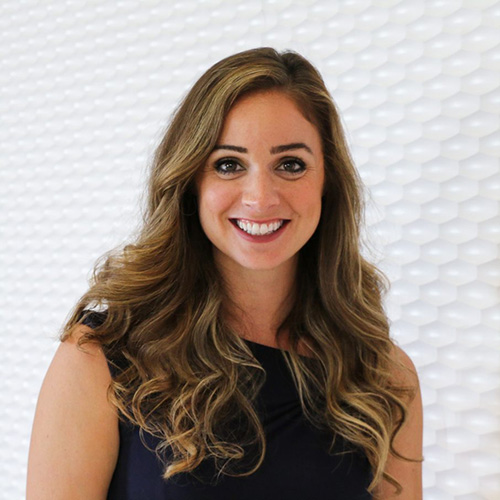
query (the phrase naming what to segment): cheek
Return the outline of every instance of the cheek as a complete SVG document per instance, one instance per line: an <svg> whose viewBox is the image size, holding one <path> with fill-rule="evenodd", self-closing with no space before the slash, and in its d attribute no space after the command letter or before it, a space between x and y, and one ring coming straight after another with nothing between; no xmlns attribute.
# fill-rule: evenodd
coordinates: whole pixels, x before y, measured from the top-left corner
<svg viewBox="0 0 500 500"><path fill-rule="evenodd" d="M317 188L323 186L316 186L308 192L306 196L302 197L302 202L307 199L308 199L307 208L305 212L306 218L309 222L311 226L312 232L316 229L319 222L321 216L322 206L322 192Z"/></svg>
<svg viewBox="0 0 500 500"><path fill-rule="evenodd" d="M207 181L200 184L198 190L198 202L200 219L202 226L210 223L220 216L222 214L230 207L231 191L223 184L216 182L211 182Z"/></svg>
<svg viewBox="0 0 500 500"><path fill-rule="evenodd" d="M314 213L321 210L322 199L323 193L323 183L316 182L312 184L299 196L297 196L297 200L299 204L307 202L307 206L310 211Z"/></svg>

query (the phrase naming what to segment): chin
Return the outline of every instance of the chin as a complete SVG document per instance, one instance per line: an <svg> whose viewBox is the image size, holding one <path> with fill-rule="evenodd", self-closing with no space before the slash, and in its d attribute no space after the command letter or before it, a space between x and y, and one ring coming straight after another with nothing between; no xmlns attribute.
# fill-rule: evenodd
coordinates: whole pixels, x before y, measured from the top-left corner
<svg viewBox="0 0 500 500"><path fill-rule="evenodd" d="M254 271L269 271L276 270L280 268L284 268L288 266L294 266L297 260L293 258L288 258L286 259L251 259L237 263L242 267Z"/></svg>

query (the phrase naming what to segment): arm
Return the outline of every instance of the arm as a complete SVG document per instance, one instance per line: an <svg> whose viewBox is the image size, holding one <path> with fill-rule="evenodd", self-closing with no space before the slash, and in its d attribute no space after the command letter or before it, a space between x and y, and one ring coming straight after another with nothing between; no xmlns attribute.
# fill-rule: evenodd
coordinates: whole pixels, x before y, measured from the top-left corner
<svg viewBox="0 0 500 500"><path fill-rule="evenodd" d="M405 385L410 385L416 388L415 396L408 407L407 419L395 438L394 447L401 455L414 459L421 459L422 455L423 413L419 384L416 370L411 360L400 348L396 348L395 357L409 370L399 370L395 376ZM386 481L382 482L376 491L375 499L382 500L396 499L401 500L422 500L422 462L409 462L390 455L386 467L385 471L395 478L401 485L403 489L400 495L396 496L394 487Z"/></svg>
<svg viewBox="0 0 500 500"><path fill-rule="evenodd" d="M104 354L99 346L87 344L82 348L77 347L77 340L86 327L81 327L69 339L61 343L49 368L41 389L34 420L28 462L27 499L45 500L74 499L105 499L116 462L119 442L117 413L107 399L107 389L111 381L111 377Z"/></svg>

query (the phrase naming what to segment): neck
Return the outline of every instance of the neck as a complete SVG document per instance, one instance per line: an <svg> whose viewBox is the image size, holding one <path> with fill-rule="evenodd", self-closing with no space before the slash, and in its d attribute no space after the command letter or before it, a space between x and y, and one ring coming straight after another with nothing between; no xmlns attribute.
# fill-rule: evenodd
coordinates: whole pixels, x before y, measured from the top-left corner
<svg viewBox="0 0 500 500"><path fill-rule="evenodd" d="M227 305L226 316L229 323L238 335L249 340L267 345L275 346L277 330L289 313L293 304L295 289L296 267L296 259L278 268L270 270L249 270L235 265L231 262L217 265L222 275L229 300Z"/></svg>

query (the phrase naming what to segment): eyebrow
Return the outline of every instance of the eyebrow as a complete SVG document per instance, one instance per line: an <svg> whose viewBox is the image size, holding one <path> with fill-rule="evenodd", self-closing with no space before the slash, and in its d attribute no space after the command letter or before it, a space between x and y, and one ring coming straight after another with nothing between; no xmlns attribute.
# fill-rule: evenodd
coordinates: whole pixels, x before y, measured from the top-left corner
<svg viewBox="0 0 500 500"><path fill-rule="evenodd" d="M303 143L292 143L288 144L272 147L271 150L270 149L271 154L275 154L287 151L295 150L300 149L304 149L310 153L310 154L314 154L313 153L310 147Z"/></svg>
<svg viewBox="0 0 500 500"><path fill-rule="evenodd" d="M313 154L311 148L304 143L289 143L291 144L286 144L272 147L270 151L271 154L276 154L288 151L300 149L304 149L311 154ZM233 151L241 153L248 153L248 149L240 146L226 144L216 145L213 151L223 149Z"/></svg>
<svg viewBox="0 0 500 500"><path fill-rule="evenodd" d="M224 144L222 145L215 145L214 150L218 150L222 149L243 153L248 153L248 149L238 146Z"/></svg>

